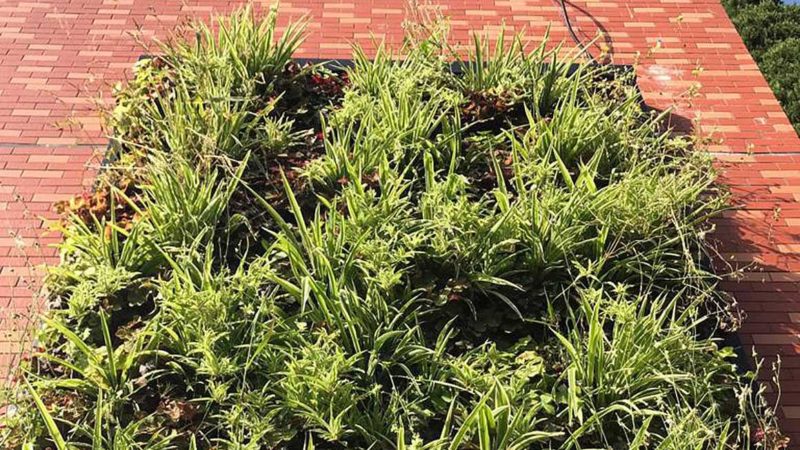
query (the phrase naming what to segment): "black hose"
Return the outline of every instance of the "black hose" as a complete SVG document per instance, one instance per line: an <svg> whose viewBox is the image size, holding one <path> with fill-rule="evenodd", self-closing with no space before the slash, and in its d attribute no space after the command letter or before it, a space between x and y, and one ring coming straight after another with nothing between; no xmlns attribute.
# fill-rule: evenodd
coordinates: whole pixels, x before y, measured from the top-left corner
<svg viewBox="0 0 800 450"><path fill-rule="evenodd" d="M573 28L566 6L566 0L559 0L561 8L563 20L572 39L575 43L580 49L583 54L588 58L593 65L597 65L598 63L593 56L582 42L578 37Z"/></svg>

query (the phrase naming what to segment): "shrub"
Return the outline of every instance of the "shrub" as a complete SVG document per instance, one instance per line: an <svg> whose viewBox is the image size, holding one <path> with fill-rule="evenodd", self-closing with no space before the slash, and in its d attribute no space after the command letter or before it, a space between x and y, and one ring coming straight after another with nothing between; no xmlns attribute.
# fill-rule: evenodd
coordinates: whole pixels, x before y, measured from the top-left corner
<svg viewBox="0 0 800 450"><path fill-rule="evenodd" d="M796 130L800 131L800 99L797 92L796 72L798 43L800 36L800 6L769 0L756 1L726 0L724 4L737 29L759 67Z"/></svg>
<svg viewBox="0 0 800 450"><path fill-rule="evenodd" d="M773 91L781 102L790 121L795 124L800 123L800 79L798 73L800 66L800 31L796 37L786 39L775 45L765 52L761 58L760 65L766 76Z"/></svg>
<svg viewBox="0 0 800 450"><path fill-rule="evenodd" d="M739 373L729 349L720 348L716 330L730 322L709 265L708 220L725 206L708 159L692 152L688 142L661 129L661 119L643 111L636 88L623 75L557 58L543 46L529 52L520 35L508 47L478 38L464 62L439 34L408 41L397 53L381 48L373 61L356 47L353 68L299 67L289 60L303 32L295 27L274 40L274 14L262 23L247 9L220 23L219 37L197 24L197 42L164 44L163 53L140 65L134 81L118 93L118 109L112 118L118 162L101 173L97 199L65 203L63 261L46 280L51 307L43 319L40 350L25 368L25 385L13 399L16 414L2 420L6 448L485 448L778 448L785 443L750 374Z"/></svg>

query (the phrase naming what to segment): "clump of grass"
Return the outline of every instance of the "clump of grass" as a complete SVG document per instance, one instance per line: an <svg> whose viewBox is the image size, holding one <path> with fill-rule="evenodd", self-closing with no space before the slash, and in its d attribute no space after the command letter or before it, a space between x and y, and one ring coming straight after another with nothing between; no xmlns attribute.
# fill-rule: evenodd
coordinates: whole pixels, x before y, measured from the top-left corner
<svg viewBox="0 0 800 450"><path fill-rule="evenodd" d="M521 36L494 45L476 36L473 50L461 60L441 35L410 39L396 53L381 47L373 59L355 47L353 68L343 71L294 65L289 59L301 41L302 29L295 24L276 39L274 12L261 22L249 8L220 21L218 34L197 24L196 40L165 43L161 54L140 65L135 79L118 93L118 109L111 119L118 162L102 173L97 196L64 204L62 260L47 279L51 309L43 319L41 350L24 369L24 380L1 432L5 448L276 448L377 449L780 448L787 445L751 374L742 374L715 331L732 320L723 314L716 275L708 270L710 219L725 206L709 160L693 152L686 140L661 131L660 119L644 112L630 80L558 56L544 44L528 50Z"/></svg>

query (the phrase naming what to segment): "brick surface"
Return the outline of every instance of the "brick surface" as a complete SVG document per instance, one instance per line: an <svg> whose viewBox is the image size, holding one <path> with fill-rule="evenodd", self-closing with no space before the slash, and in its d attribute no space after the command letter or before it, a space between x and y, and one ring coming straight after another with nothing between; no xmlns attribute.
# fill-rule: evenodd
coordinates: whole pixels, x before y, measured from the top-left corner
<svg viewBox="0 0 800 450"><path fill-rule="evenodd" d="M779 354L784 358L782 424L800 443L800 384L792 382L800 377L800 176L800 141L717 0L571 0L569 10L579 35L587 41L602 32L591 49L595 55L606 54L612 63L635 64L639 83L648 106L659 109L672 108L670 119L674 126L700 135L717 158L723 183L729 186L738 207L716 222L721 253L732 266L743 269L743 276L725 281L722 287L734 294L748 314L741 340L769 360ZM51 202L81 191L92 180L96 154L106 143L94 105L108 102L110 85L126 78L137 56L148 51L136 42L164 36L190 18L204 19L237 6L232 2L213 0L170 2L147 0L0 0L0 366L12 367L30 328L30 311L40 307L34 295L40 285L40 264L57 262L55 250L48 246L59 239L45 228L45 219L53 217ZM374 49L373 37L397 44L402 33L402 23L408 9L406 0L282 1L282 22L308 14L311 31L298 57L347 57L352 41ZM502 22L511 30L524 30L534 41L549 29L554 42L568 39L557 3L550 0L441 1L441 11L450 18L454 40L466 42L469 29L496 35Z"/></svg>

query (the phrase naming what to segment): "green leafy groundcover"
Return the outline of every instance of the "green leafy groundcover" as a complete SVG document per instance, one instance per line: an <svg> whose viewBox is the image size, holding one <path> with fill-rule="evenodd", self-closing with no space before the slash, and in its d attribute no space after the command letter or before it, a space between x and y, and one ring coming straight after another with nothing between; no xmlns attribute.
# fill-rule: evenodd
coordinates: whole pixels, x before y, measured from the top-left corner
<svg viewBox="0 0 800 450"><path fill-rule="evenodd" d="M116 92L117 106L110 118L115 156L100 177L96 191L63 203L61 262L46 278L50 307L39 336L40 349L27 365L2 428L4 448L459 449L680 449L779 448L786 444L751 375L738 374L730 350L718 347L717 330L737 325L730 307L715 291L717 278L707 270L709 219L725 205L708 160L689 150L689 142L660 129L660 119L642 111L640 97L625 77L611 77L606 69L559 58L560 49L528 48L520 35L494 46L479 37L460 59L438 24L416 27L400 50L379 49L373 58L356 46L353 67L343 71L294 64L290 58L303 38L303 23L291 25L277 38L274 12L263 21L246 9L220 21L218 33L197 23L190 39L163 43L158 55L137 64L135 78Z"/></svg>

